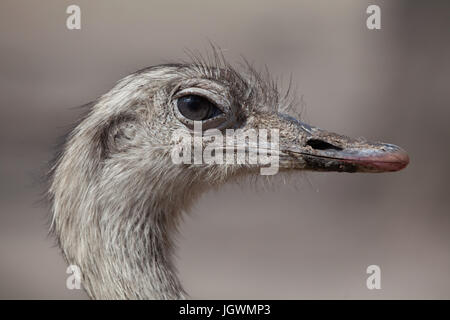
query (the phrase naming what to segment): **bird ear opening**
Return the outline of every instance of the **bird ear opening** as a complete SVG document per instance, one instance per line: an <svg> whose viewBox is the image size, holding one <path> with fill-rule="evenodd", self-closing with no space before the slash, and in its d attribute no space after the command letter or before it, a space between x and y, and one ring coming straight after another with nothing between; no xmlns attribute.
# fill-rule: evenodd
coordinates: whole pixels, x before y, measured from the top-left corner
<svg viewBox="0 0 450 320"><path fill-rule="evenodd" d="M136 135L136 119L134 116L129 115L125 116L121 116L114 119L103 129L100 139L100 143L102 150L102 156L104 159L108 158L113 154L114 154L126 151L133 143L134 138Z"/></svg>

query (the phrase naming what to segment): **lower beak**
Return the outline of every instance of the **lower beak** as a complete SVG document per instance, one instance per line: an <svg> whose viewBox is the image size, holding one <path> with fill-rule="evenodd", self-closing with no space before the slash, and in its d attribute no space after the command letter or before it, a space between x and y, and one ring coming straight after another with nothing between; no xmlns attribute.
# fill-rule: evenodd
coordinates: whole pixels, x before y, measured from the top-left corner
<svg viewBox="0 0 450 320"><path fill-rule="evenodd" d="M407 154L404 150L397 146L389 144L380 144L382 149L371 149L371 148L355 150L346 150L330 152L319 152L309 153L296 151L295 148L284 151L297 159L299 155L304 163L304 168L308 170L321 171L356 172L389 172L398 171L406 167L409 162L409 158Z"/></svg>

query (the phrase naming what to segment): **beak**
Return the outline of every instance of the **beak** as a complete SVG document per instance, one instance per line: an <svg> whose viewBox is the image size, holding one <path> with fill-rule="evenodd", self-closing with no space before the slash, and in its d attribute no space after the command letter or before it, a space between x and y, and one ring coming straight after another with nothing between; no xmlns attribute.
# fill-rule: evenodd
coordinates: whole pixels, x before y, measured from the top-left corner
<svg viewBox="0 0 450 320"><path fill-rule="evenodd" d="M288 116L280 115L279 119L285 124L281 127L286 129L280 130L280 167L286 169L303 169L317 171L360 172L389 172L398 171L406 167L409 162L409 157L405 150L395 145L386 143L376 142L369 142L363 139L353 139L346 136L326 131L306 124Z"/></svg>

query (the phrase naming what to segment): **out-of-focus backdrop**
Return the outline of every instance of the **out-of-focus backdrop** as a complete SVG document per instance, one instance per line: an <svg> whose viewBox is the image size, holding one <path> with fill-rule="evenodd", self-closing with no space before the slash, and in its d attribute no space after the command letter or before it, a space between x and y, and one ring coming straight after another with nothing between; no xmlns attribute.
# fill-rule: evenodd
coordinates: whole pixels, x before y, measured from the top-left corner
<svg viewBox="0 0 450 320"><path fill-rule="evenodd" d="M52 147L66 127L79 117L81 111L71 108L90 101L109 90L118 79L140 68L186 58L184 48L206 50L209 40L219 44L230 61L239 61L240 53L262 67L266 63L274 75L288 79L290 72L304 104L303 120L335 132L398 144L410 153L411 162L405 171L378 175L364 174L312 173L305 174L296 189L282 185L266 192L232 185L205 195L185 220L178 241L177 264L182 281L192 298L339 298L384 299L399 298L450 298L450 199L448 188L450 181L450 1L332 1L126 1L48 1L1 0L0 7L0 298L87 298L83 291L66 289L66 265L46 233L47 208L37 203L41 189L36 183L39 174L52 155ZM66 29L66 9L71 3L81 6L81 30ZM368 290L366 286L366 267L373 264L381 266L381 290ZM381 30L368 30L366 9L371 3L381 7Z"/></svg>

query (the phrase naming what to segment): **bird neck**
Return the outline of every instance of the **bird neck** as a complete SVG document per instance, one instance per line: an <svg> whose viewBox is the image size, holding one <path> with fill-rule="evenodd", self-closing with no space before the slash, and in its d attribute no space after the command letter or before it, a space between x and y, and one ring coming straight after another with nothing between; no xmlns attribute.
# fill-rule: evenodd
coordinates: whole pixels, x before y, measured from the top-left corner
<svg viewBox="0 0 450 320"><path fill-rule="evenodd" d="M88 228L81 226L79 228L63 227L65 231L64 241L60 241L69 263L76 265L80 268L84 287L91 298L98 299L179 299L184 298L185 294L177 277L172 260L172 247L171 236L173 229L166 217L168 212L149 211L138 212L131 210L126 211L120 210L113 212L108 209L103 208L103 215ZM178 214L173 212L168 215ZM119 207L116 203L113 207ZM69 230L73 230L71 235Z"/></svg>
<svg viewBox="0 0 450 320"><path fill-rule="evenodd" d="M78 266L82 274L82 283L89 296L96 299L178 299L187 297L177 277L172 258L173 245L172 239L184 201L170 199L171 194L182 195L188 189L178 190L166 190L158 185L158 179L164 179L168 176L160 177L143 175L135 170L107 177L110 173L105 169L101 175L94 176L91 172L99 172L95 163L82 167L89 160L69 156L62 159L55 173L50 192L53 198L53 216L52 229L69 264ZM181 184L170 184L175 187L181 188ZM66 159L71 159L67 164Z"/></svg>
<svg viewBox="0 0 450 320"><path fill-rule="evenodd" d="M173 231L165 215L174 214L154 210L150 212L118 212L118 218L113 220L109 223L103 225L101 232L104 246L99 249L104 252L99 252L98 267L102 272L98 274L87 269L90 273L90 278L97 282L92 286L94 298L146 299L179 299L185 296L183 289L177 277L172 258L173 245L171 239ZM106 280L108 290L104 290ZM129 219L134 215L137 219Z"/></svg>

